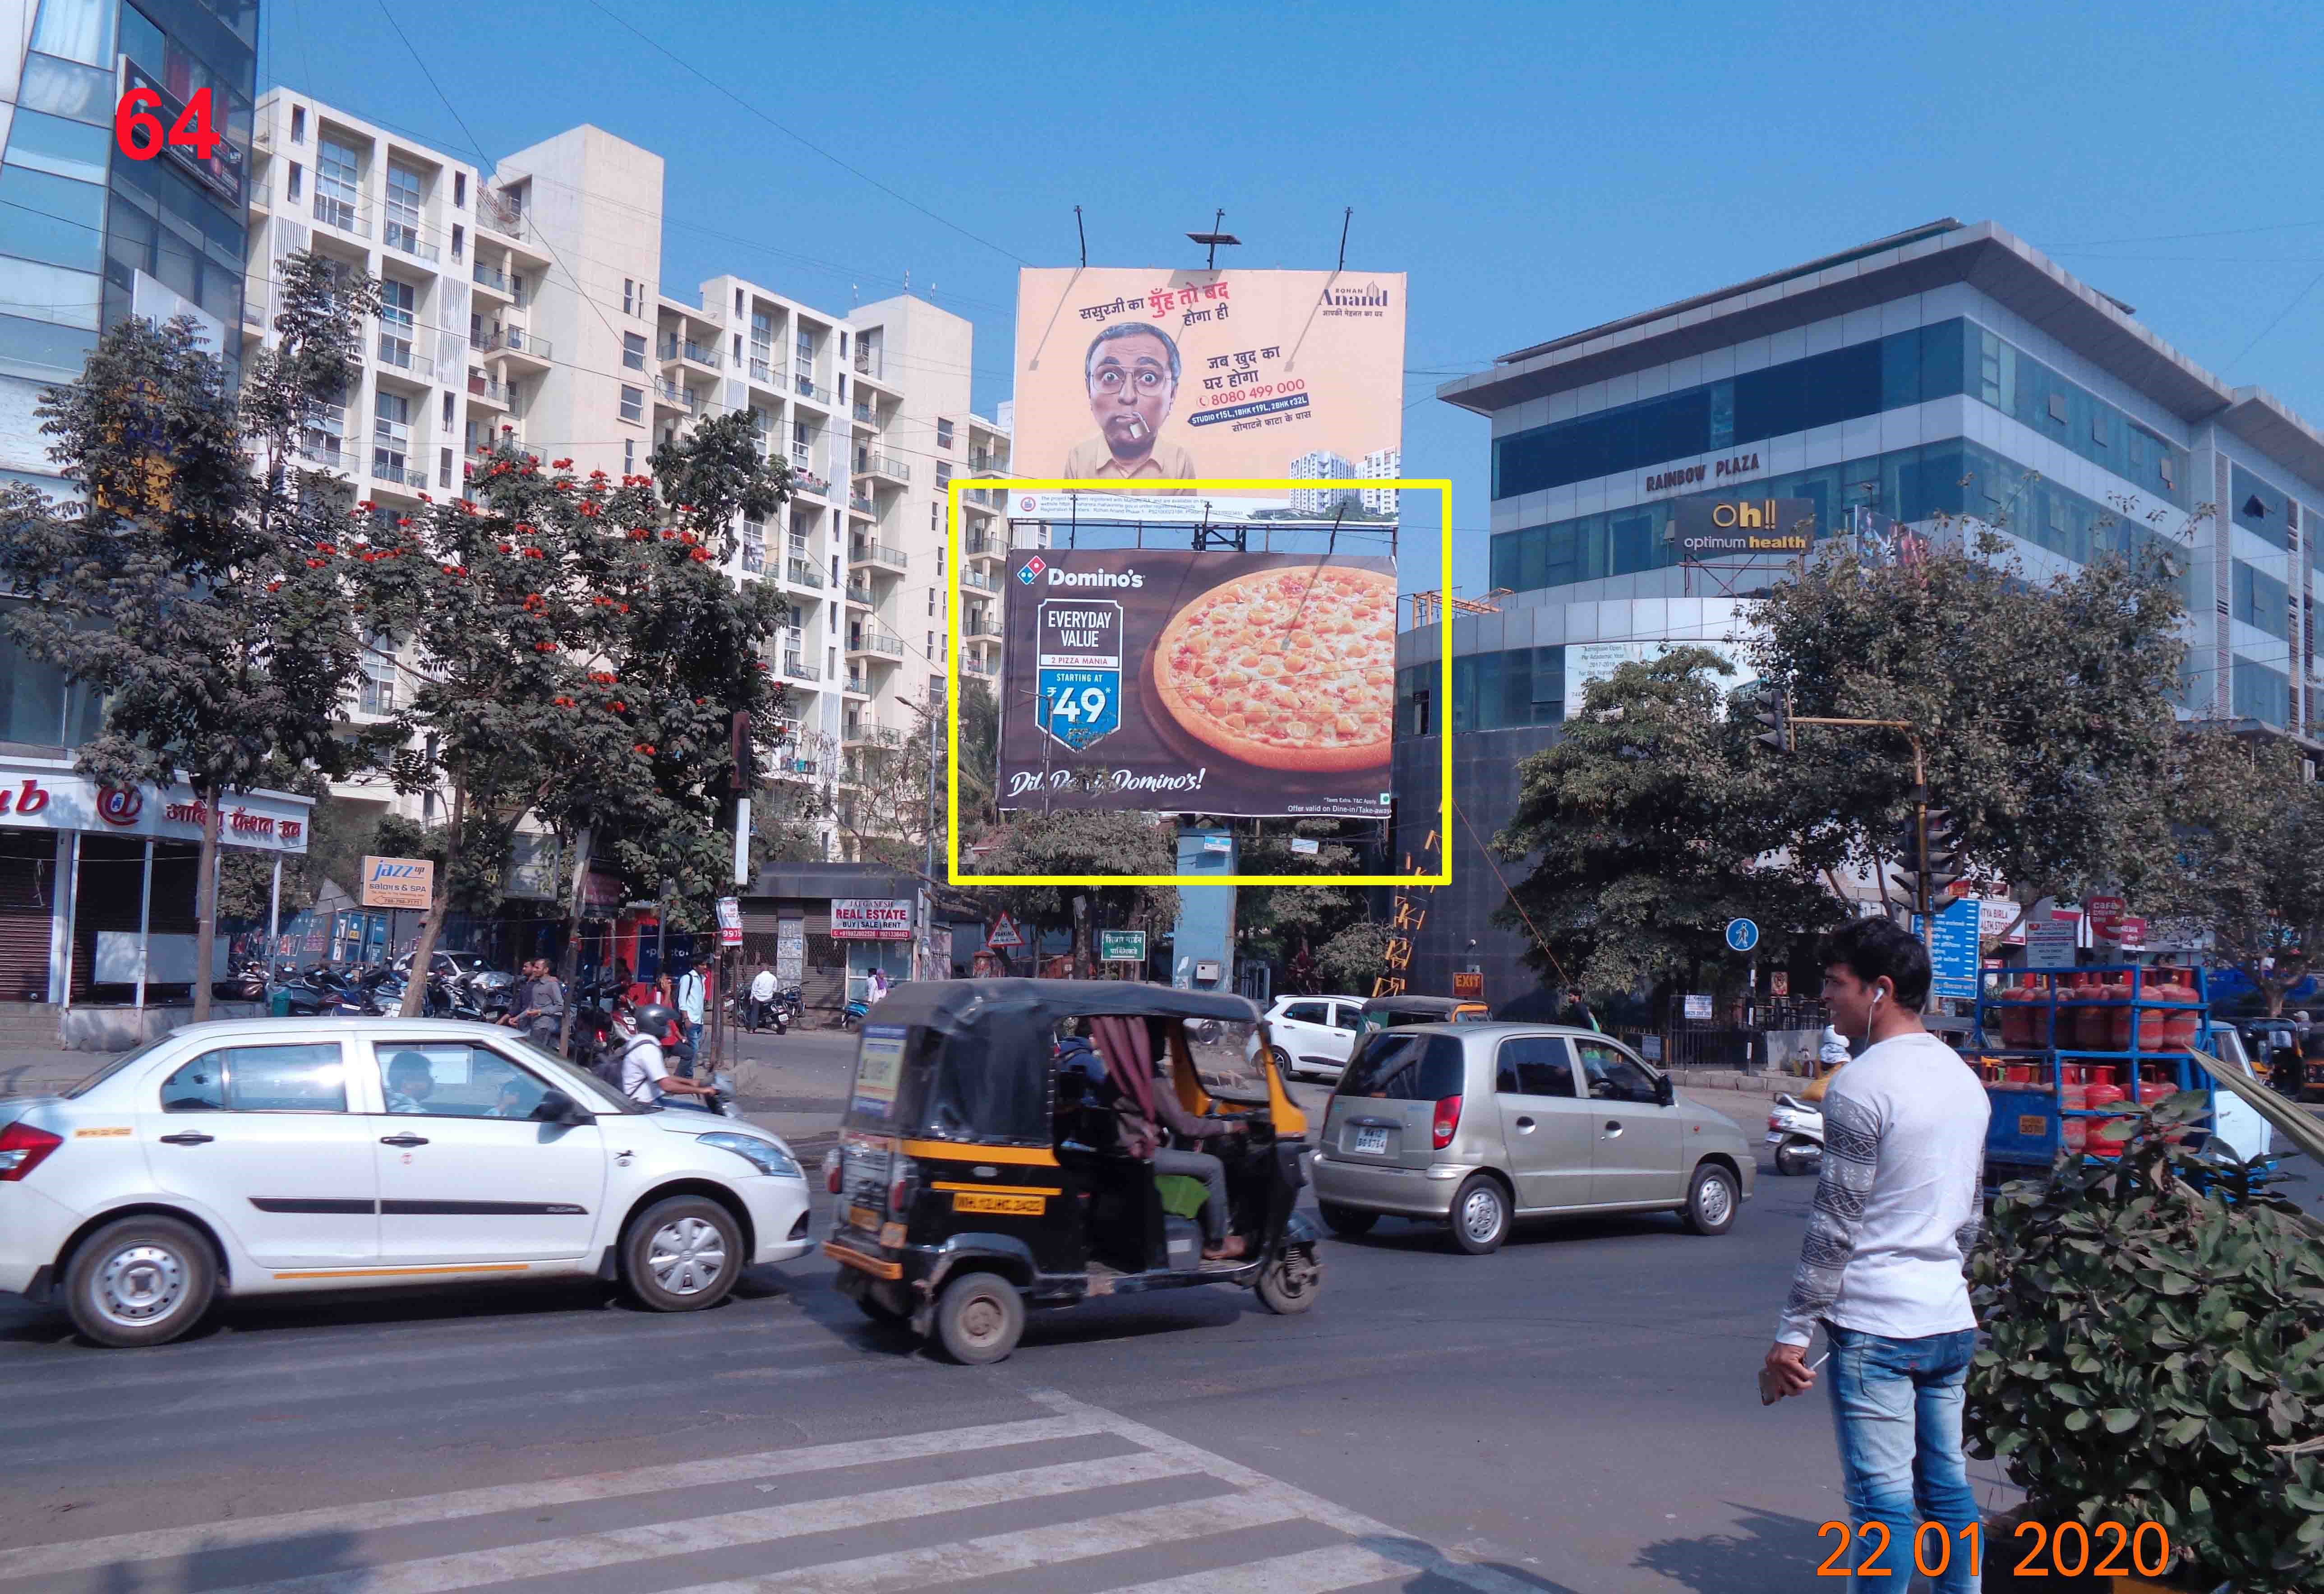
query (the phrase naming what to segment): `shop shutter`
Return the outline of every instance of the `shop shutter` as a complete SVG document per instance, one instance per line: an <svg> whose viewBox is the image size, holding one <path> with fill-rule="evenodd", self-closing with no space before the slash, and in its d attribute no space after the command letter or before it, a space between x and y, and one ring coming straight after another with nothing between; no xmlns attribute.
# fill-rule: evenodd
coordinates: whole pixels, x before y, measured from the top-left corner
<svg viewBox="0 0 2324 1594"><path fill-rule="evenodd" d="M0 1001L47 1000L52 916L56 899L55 839L52 833L36 832L29 836L0 836Z"/></svg>

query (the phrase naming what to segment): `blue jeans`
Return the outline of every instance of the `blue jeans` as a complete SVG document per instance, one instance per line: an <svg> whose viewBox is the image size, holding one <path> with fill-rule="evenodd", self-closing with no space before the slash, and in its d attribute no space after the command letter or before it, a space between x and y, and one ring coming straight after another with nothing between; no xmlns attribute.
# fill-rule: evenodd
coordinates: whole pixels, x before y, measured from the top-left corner
<svg viewBox="0 0 2324 1594"><path fill-rule="evenodd" d="M1891 1577L1851 1577L1847 1588L1902 1594L1912 1586L1915 1534L1923 1523L1942 1524L1951 1552L1942 1573L1932 1581L1936 1594L1971 1594L1978 1583L1970 1575L1969 1543L1959 1532L1980 1518L1967 1477L1961 1434L1965 1379L1976 1337L1974 1329L1905 1340L1825 1324L1831 1351L1829 1379L1847 1503L1852 1528L1876 1520L1888 1528L1888 1547L1875 1564L1890 1570ZM1858 1534L1849 1548L1848 1564L1853 1569L1873 1556L1880 1536ZM1924 1537L1925 1562L1933 1566L1941 1558L1934 1530Z"/></svg>

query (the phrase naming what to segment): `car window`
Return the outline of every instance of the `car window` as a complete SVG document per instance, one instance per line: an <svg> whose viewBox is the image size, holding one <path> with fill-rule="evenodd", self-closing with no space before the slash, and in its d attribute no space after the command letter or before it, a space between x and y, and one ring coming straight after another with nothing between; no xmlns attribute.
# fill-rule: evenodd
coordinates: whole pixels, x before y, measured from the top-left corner
<svg viewBox="0 0 2324 1594"><path fill-rule="evenodd" d="M1590 1095L1595 1098L1652 1104L1657 1101L1658 1091L1654 1080L1643 1068L1607 1043L1587 1041L1575 1043Z"/></svg>
<svg viewBox="0 0 2324 1594"><path fill-rule="evenodd" d="M1556 1036L1518 1036L1501 1042L1497 1056L1497 1089L1504 1093L1539 1097L1574 1098L1576 1094L1567 1042Z"/></svg>
<svg viewBox="0 0 2324 1594"><path fill-rule="evenodd" d="M309 1044L220 1048L203 1053L181 1065L163 1081L160 1093L162 1110L169 1112L226 1110L250 1112L346 1112L347 1105L340 1045L333 1042Z"/></svg>
<svg viewBox="0 0 2324 1594"><path fill-rule="evenodd" d="M490 1047L450 1040L378 1043L374 1047L383 1082L383 1098L391 1112L435 1117L528 1118L550 1087L547 1082Z"/></svg>
<svg viewBox="0 0 2324 1594"><path fill-rule="evenodd" d="M1437 1100L1464 1093L1465 1062L1462 1042L1452 1036L1402 1034L1390 1031L1370 1036L1347 1068L1338 1092L1342 1096L1408 1100Z"/></svg>
<svg viewBox="0 0 2324 1594"><path fill-rule="evenodd" d="M1302 1002L1287 1005L1283 1013L1284 1019L1321 1025L1328 1023L1326 1005L1319 1002Z"/></svg>
<svg viewBox="0 0 2324 1594"><path fill-rule="evenodd" d="M1339 1004L1333 1006L1333 1024L1338 1030L1352 1033L1360 1031L1361 1027L1360 1007L1346 1004Z"/></svg>

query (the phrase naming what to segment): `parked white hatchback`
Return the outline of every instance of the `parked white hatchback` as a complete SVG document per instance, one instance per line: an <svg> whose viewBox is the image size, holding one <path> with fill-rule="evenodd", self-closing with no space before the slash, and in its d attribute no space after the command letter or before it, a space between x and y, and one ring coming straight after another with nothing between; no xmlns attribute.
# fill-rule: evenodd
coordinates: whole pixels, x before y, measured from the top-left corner
<svg viewBox="0 0 2324 1594"><path fill-rule="evenodd" d="M1278 996L1265 1014L1266 1030L1274 1043L1274 1060L1279 1071L1287 1079L1313 1078L1328 1081L1339 1080L1361 1033L1362 997L1330 995L1316 996Z"/></svg>
<svg viewBox="0 0 2324 1594"><path fill-rule="evenodd" d="M191 1330L217 1297L431 1283L586 1276L622 1283L645 1306L671 1312L703 1309L726 1297L744 1265L791 1258L808 1249L808 1189L797 1162L781 1140L742 1119L640 1105L503 1028L447 1020L288 1018L189 1025L114 1062L62 1097L0 1100L0 1291L61 1303L87 1338L110 1347L161 1344Z"/></svg>

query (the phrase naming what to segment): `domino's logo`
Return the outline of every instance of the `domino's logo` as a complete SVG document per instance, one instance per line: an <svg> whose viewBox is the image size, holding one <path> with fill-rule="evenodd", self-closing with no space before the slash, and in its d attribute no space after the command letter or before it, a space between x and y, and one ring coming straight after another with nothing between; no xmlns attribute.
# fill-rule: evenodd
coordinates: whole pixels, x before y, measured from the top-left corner
<svg viewBox="0 0 2324 1594"><path fill-rule="evenodd" d="M1045 563L1037 554L1019 569L1017 578L1022 585L1029 587L1034 585L1039 574L1047 568Z"/></svg>

